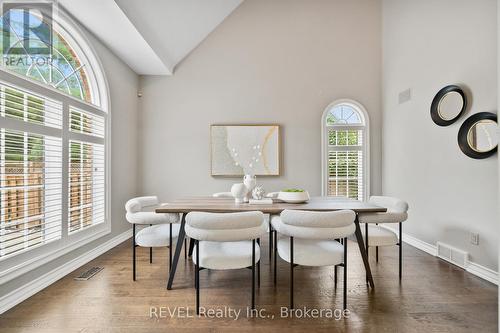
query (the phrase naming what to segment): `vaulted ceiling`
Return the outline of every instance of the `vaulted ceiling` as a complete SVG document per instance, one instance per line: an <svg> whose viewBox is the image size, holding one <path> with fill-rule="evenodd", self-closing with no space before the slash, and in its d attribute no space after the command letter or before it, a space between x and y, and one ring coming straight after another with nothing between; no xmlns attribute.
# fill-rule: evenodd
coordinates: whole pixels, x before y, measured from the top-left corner
<svg viewBox="0 0 500 333"><path fill-rule="evenodd" d="M181 61L195 48L236 8L240 5L243 0L96 0L59 0L60 4L85 27L89 30L138 74L145 75L172 75L177 64Z"/></svg>

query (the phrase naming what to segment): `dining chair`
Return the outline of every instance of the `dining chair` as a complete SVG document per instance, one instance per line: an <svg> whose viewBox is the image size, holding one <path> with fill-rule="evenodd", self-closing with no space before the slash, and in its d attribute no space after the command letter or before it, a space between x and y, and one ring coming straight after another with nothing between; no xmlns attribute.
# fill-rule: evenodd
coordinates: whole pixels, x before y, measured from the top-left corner
<svg viewBox="0 0 500 333"><path fill-rule="evenodd" d="M157 196L144 196L134 198L127 201L125 205L127 221L132 224L133 228L133 280L136 281L136 246L146 247L150 247L150 263L152 263L152 251L153 247L169 247L169 268L171 268L172 262L172 247L177 240L179 232L179 214L158 214L154 212L154 208L158 206L159 202ZM136 233L136 225L144 227Z"/></svg>
<svg viewBox="0 0 500 333"><path fill-rule="evenodd" d="M267 229L262 212L250 211L251 212L227 213L216 213L192 212L187 214L185 230L186 234L195 241L195 247L193 257L195 268L196 311L199 315L200 301L200 280L199 273L201 269L224 270L250 268L252 272L251 299L251 308L255 309L255 268L260 259L260 247L257 242Z"/></svg>
<svg viewBox="0 0 500 333"><path fill-rule="evenodd" d="M390 246L399 245L399 279L402 280L402 222L406 221L408 217L408 203L400 199L386 196L371 196L369 202L375 205L383 207L387 209L387 212L379 213L360 213L358 217L360 223L364 223L366 227L362 231L364 237L367 256L369 246L375 246L376 252L376 262L379 258L378 252L378 246ZM397 233L391 228L382 225L380 224L399 223L399 233Z"/></svg>
<svg viewBox="0 0 500 333"><path fill-rule="evenodd" d="M269 226L268 233L269 231L269 259L271 262L273 245L272 242L272 236L270 220L270 216L268 215L264 215L264 219L268 222ZM219 198L234 198L234 197L231 192L217 192L212 194L212 197ZM195 243L190 243L189 254L189 256L191 256L194 248L193 245ZM260 283L260 264L258 267L259 273L258 272L259 281L259 285ZM278 192L272 192L267 195L276 193L276 197ZM269 197L271 196L267 196L265 197Z"/></svg>
<svg viewBox="0 0 500 333"><path fill-rule="evenodd" d="M337 266L343 267L343 308L347 309L347 237L355 233L355 212L351 210L345 210L325 212L293 210L284 210L280 215L272 217L272 224L275 234L274 274L276 279L277 272L276 251L284 261L290 263L290 309L294 309L294 266L334 266L335 286L337 282ZM340 243L339 239L343 239L343 244Z"/></svg>

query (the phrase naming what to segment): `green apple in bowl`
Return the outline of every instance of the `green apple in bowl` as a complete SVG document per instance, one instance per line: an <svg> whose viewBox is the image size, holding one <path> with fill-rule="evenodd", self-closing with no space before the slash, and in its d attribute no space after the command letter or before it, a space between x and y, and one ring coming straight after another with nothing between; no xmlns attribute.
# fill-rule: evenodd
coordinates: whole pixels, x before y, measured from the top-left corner
<svg viewBox="0 0 500 333"><path fill-rule="evenodd" d="M289 189L285 189L279 192L278 197L281 200L288 203L302 203L307 202L310 198L310 197L307 191L300 189L291 188Z"/></svg>

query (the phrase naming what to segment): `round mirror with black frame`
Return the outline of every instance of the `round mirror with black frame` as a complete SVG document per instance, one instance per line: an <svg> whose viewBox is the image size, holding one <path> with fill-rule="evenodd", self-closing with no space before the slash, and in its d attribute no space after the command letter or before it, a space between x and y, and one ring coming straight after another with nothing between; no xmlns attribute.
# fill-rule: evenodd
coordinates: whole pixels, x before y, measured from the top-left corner
<svg viewBox="0 0 500 333"><path fill-rule="evenodd" d="M463 89L456 85L449 85L439 90L432 102L430 112L432 120L439 126L448 126L454 123L465 111L467 107L467 99Z"/></svg>
<svg viewBox="0 0 500 333"><path fill-rule="evenodd" d="M463 153L468 156L475 159L483 159L492 155L497 151L498 143L498 134L497 115L490 112L480 112L471 116L462 124L458 133L458 144Z"/></svg>

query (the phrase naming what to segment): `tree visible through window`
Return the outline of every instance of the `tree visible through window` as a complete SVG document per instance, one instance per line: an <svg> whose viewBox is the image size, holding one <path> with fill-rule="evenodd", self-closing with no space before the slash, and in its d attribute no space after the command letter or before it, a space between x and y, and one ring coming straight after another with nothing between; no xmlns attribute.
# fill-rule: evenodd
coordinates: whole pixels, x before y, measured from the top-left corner
<svg viewBox="0 0 500 333"><path fill-rule="evenodd" d="M366 125L362 111L353 104L347 103L341 103L331 107L325 111L323 122L324 144L325 149L324 154L324 163L326 163L324 179L325 185L325 194L329 196L343 196L363 201L365 193L365 150L366 152L365 135Z"/></svg>
<svg viewBox="0 0 500 333"><path fill-rule="evenodd" d="M88 102L93 102L85 66L61 34L54 29L50 29L51 37L46 39L31 32L26 33L25 28L28 21L30 27L42 25L42 18L37 11L18 8L9 10L0 22L3 34L3 40L9 42L0 44L2 51L2 63L4 67L20 74L52 86L70 95ZM29 49L24 45L29 44Z"/></svg>

